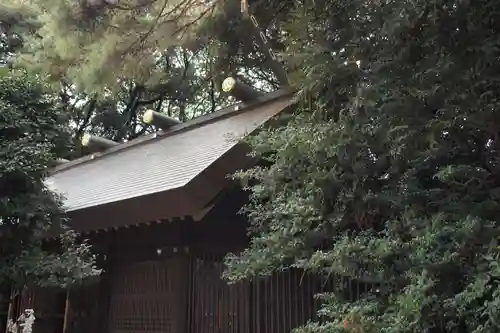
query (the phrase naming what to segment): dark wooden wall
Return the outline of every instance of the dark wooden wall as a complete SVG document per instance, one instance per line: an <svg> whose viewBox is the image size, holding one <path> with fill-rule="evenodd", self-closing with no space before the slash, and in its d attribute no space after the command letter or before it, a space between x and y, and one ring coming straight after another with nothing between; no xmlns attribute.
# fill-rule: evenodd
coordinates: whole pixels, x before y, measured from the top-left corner
<svg viewBox="0 0 500 333"><path fill-rule="evenodd" d="M307 275L297 270L290 270L276 274L266 279L229 285L220 277L223 271L223 258L226 253L239 251L248 244L245 219L236 213L245 199L244 193L230 191L221 195L214 208L199 222L187 219L122 228L92 235L92 242L100 253L101 265L106 271L98 280L70 290L65 307L50 301L50 296L38 297L46 302L42 305L34 305L38 325L34 333L74 333L286 333L314 318L318 305L313 296L317 293L334 290L336 280L325 281L317 276ZM38 323L39 313L58 312L54 318L65 319L48 321L46 327ZM45 308L53 309L47 312Z"/></svg>
<svg viewBox="0 0 500 333"><path fill-rule="evenodd" d="M236 252L248 245L247 222L237 212L246 198L241 192L228 192L220 196L216 205L200 222L191 219L177 220L159 224L152 224L113 231L113 240L106 259L111 265L106 277L110 282L108 305L108 323L106 333L135 333L142 332L161 333L286 333L298 326L304 324L315 315L317 308L313 295L324 290L325 284L317 278L306 275L298 271L287 271L263 280L228 285L221 277L223 270L223 256L229 252Z"/></svg>
<svg viewBox="0 0 500 333"><path fill-rule="evenodd" d="M168 258L130 263L121 263L114 268L111 287L104 293L108 298L108 302L99 303L102 287L100 283L88 284L71 290L69 300L70 308L67 320L67 333L109 332L120 333L151 332L182 333L286 333L314 318L320 304L313 298L316 293L333 291L337 283L344 282L336 279L323 280L317 276L305 274L298 270L289 270L258 281L244 282L229 285L220 278L224 268L220 255L179 253ZM55 293L41 290L37 290L24 295L26 300L39 299L31 304L23 302L26 307L33 307L37 313L37 320L34 333L43 332L62 332L64 308L51 301ZM359 286L353 284L352 289L353 294L359 294ZM43 312L52 307L52 313Z"/></svg>
<svg viewBox="0 0 500 333"><path fill-rule="evenodd" d="M8 287L2 287L4 288L0 288L0 333L2 333L6 331L6 327L8 316L10 291Z"/></svg>
<svg viewBox="0 0 500 333"><path fill-rule="evenodd" d="M12 298L10 313L13 319L16 320L22 313L26 309L37 309L35 314L36 320L33 328L34 332L41 333L62 333L64 316L65 300L65 291L55 288L35 288L33 289L26 289L15 293ZM3 332L5 332L5 323L2 323ZM8 301L4 308L9 310ZM5 322L7 318L7 313L5 313Z"/></svg>

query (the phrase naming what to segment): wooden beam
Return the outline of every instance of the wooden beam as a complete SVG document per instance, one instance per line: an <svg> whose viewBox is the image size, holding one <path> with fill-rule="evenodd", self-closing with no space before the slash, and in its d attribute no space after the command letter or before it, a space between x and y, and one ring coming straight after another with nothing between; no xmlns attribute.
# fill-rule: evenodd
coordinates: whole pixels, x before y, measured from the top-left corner
<svg viewBox="0 0 500 333"><path fill-rule="evenodd" d="M198 222L202 220L210 211L214 206L215 205L211 205L207 207L192 215L192 219L196 222Z"/></svg>
<svg viewBox="0 0 500 333"><path fill-rule="evenodd" d="M69 162L69 160L61 158L57 158L59 159L56 159L56 165L61 165Z"/></svg>
<svg viewBox="0 0 500 333"><path fill-rule="evenodd" d="M82 137L81 142L82 146L84 146L96 151L101 151L115 146L119 144L118 143L114 141L103 138L86 133Z"/></svg>
<svg viewBox="0 0 500 333"><path fill-rule="evenodd" d="M227 93L235 98L244 102L251 102L264 94L263 92L256 89L242 82L238 79L234 77L229 77L224 80L222 84L222 88L223 92Z"/></svg>
<svg viewBox="0 0 500 333"><path fill-rule="evenodd" d="M248 0L241 0L240 7L242 15L247 18L249 15L249 9Z"/></svg>
<svg viewBox="0 0 500 333"><path fill-rule="evenodd" d="M9 320L12 320L13 323L15 320L13 317L13 313L14 309L13 308L14 298L15 296L13 295L14 293L12 288L10 288L9 300L7 314L6 322L5 333L9 333Z"/></svg>
<svg viewBox="0 0 500 333"><path fill-rule="evenodd" d="M164 130L169 128L175 125L177 125L183 123L178 120L161 113L151 110L147 110L144 114L142 119L144 123L149 125L153 125Z"/></svg>
<svg viewBox="0 0 500 333"><path fill-rule="evenodd" d="M68 326L69 322L70 304L70 290L69 288L66 292L65 308L64 312L63 325L63 333L67 333Z"/></svg>

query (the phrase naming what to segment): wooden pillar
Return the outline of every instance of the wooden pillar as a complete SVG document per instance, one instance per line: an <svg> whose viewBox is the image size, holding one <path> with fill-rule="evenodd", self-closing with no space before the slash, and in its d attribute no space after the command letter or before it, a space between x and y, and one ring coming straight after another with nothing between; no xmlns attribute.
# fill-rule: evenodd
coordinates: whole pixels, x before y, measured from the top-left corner
<svg viewBox="0 0 500 333"><path fill-rule="evenodd" d="M237 78L233 77L229 77L224 80L222 84L222 88L223 92L227 93L237 99L243 102L252 102L262 96L263 92L243 82Z"/></svg>
<svg viewBox="0 0 500 333"><path fill-rule="evenodd" d="M113 230L108 232L107 242L108 242L106 258L103 264L104 271L100 277L99 290L99 303L98 301L99 312L98 319L99 323L97 328L100 332L105 333L109 332L109 318L110 302L111 292L112 274L111 270L114 259L114 249L116 241L116 232Z"/></svg>
<svg viewBox="0 0 500 333"><path fill-rule="evenodd" d="M68 328L69 321L70 307L70 290L68 287L68 289L66 292L66 296L64 313L63 322L63 333L66 333Z"/></svg>
<svg viewBox="0 0 500 333"><path fill-rule="evenodd" d="M8 300L9 300L7 313L5 327L5 333L8 333L8 328L9 328L8 324L10 319L12 319L13 315L13 303L14 299L13 298L13 293L14 295L12 288L11 288L8 296Z"/></svg>

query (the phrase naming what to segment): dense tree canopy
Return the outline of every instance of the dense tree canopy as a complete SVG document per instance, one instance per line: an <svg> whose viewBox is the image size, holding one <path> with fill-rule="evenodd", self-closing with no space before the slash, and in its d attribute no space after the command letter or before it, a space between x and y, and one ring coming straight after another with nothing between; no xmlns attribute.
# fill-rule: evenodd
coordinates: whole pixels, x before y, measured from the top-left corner
<svg viewBox="0 0 500 333"><path fill-rule="evenodd" d="M41 1L22 2L15 0L9 0L0 9L0 17L15 18L15 27L29 23L30 29L24 29L25 46L16 62L31 69L49 73L53 80L64 80L87 92L100 92L102 87L119 89L123 81L132 81L148 88L165 82L165 62L180 64L172 56L176 54L181 46L193 55L200 53L211 56L208 77L219 82L227 74L241 72L242 68L250 69L259 79L276 83L275 78L269 75L269 66L263 65L265 58L254 42L260 31L252 31L250 21L242 18L239 0L209 1L187 0L172 1L154 0L139 1L135 0L125 1ZM262 27L268 27L269 37L279 35L279 30L272 26L276 12L261 7L259 17ZM279 39L269 38L275 48Z"/></svg>
<svg viewBox="0 0 500 333"><path fill-rule="evenodd" d="M86 277L100 274L94 264L94 259L87 244L78 242L76 234L70 231L63 231L59 244L46 244L48 232L52 230L66 230L66 220L58 197L47 189L43 181L48 168L54 165L55 159L68 149L69 133L64 116L56 106L55 101L44 83L43 77L29 75L22 71L11 71L0 76L0 286L8 285L18 287L31 284L44 285L67 285Z"/></svg>
<svg viewBox="0 0 500 333"><path fill-rule="evenodd" d="M74 133L75 143L78 148L80 136L86 132L101 136L119 142L130 140L149 133L155 130L150 126L145 126L141 119L145 110L152 109L162 112L183 122L223 107L228 103L227 97L219 93L217 88L211 79L207 69L211 64L211 59L202 53L194 56L187 51L180 50L170 56L157 66L163 70L163 79L152 86L146 86L131 80L122 81L119 87L112 92L90 93L76 91L71 84L64 84L60 94L67 113L74 124ZM77 148L73 156L77 157L83 152Z"/></svg>
<svg viewBox="0 0 500 333"><path fill-rule="evenodd" d="M72 124L74 148L67 158L75 158L87 152L78 145L82 132L89 132L117 141L130 140L150 132L152 128L143 125L140 119L146 109L151 108L183 121L211 112L228 104L232 100L219 92L221 81L229 74L244 74L247 81L256 82L264 89L276 88L277 82L254 39L248 37L248 25L242 26L239 1L208 2L204 11L188 10L197 3L190 1L171 2L157 1L129 1L118 4L107 1L53 2L41 1L23 2L12 0L0 4L0 33L3 37L4 62L12 66L20 66L44 75L48 74L54 90L58 93ZM184 13L184 8L191 14L185 17L176 11L166 10L173 6ZM111 20L130 33L124 33L110 26ZM265 26L269 26L271 15L266 15L261 23ZM158 10L165 5L165 12L159 16ZM186 24L194 18L198 19L194 25ZM95 10L102 14L95 19ZM68 61L72 57L79 61ZM149 19L154 16L158 21ZM182 44L187 47L174 46ZM271 30L274 35L277 29Z"/></svg>
<svg viewBox="0 0 500 333"><path fill-rule="evenodd" d="M117 141L129 140L148 133L153 129L142 124L141 117L146 109L151 108L184 121L225 106L232 101L219 91L221 82L227 75L241 74L248 81L264 89L274 89L278 83L266 56L256 42L258 33L251 29L250 21L242 19L239 0L205 2L201 8L196 1L127 1L118 3L111 1L90 1L64 2L36 1L24 2L9 0L0 5L0 33L10 41L4 44L7 51L9 65L19 66L48 76L55 90L59 94L73 125L74 150L66 157L73 158L87 152L79 146L79 139L85 131ZM258 12L259 21L275 50L280 50L279 31L275 18L290 3L284 2L273 11L259 3L254 3L252 11Z"/></svg>
<svg viewBox="0 0 500 333"><path fill-rule="evenodd" d="M263 132L250 143L269 163L237 175L248 184L252 200L245 210L251 220L252 245L240 255L227 257L227 279L236 280L297 266L327 276L335 275L372 286L355 301L341 298L341 292L325 295L321 322L308 324L302 332L497 332L499 328L500 270L498 259L500 171L498 164L500 44L500 4L496 1L369 1L361 0L313 1L305 0L289 11L283 25L289 53L288 62L301 96L296 118L287 127Z"/></svg>
<svg viewBox="0 0 500 333"><path fill-rule="evenodd" d="M199 18L209 14L211 7L205 6L203 1L193 0L167 1L123 1L82 1L32 1L27 5L18 1L7 1L11 8L18 7L23 15L35 15L37 28L27 41L29 47L20 59L26 65L43 70L56 78L70 79L74 83L88 90L97 90L104 84L113 85L117 82L116 78L144 81L154 80L157 61L164 53L190 35Z"/></svg>
<svg viewBox="0 0 500 333"><path fill-rule="evenodd" d="M102 79L93 89L81 90L69 74L70 68L66 67L63 76L48 76L52 89L58 98L72 128L73 148L62 157L73 159L87 152L80 147L79 140L84 132L95 134L118 142L132 139L151 132L152 128L141 123L142 114L146 109L151 108L183 121L211 112L227 104L228 98L220 94L212 76L212 68L215 62L206 49L195 53L179 48L160 54L155 64L155 80L147 83L140 79L134 80L118 74L113 66L106 66L105 70L117 78L111 82ZM0 5L0 62L10 67L17 67L24 62L19 60L29 54L39 57L44 57L42 49L32 42L41 36L37 33L41 28L41 19L32 3L21 3L16 0ZM40 61L32 65L24 63L30 71L36 70L43 75L47 75L47 71L37 65L46 66ZM48 67L57 64L48 58L44 58ZM53 31L48 35L62 33L62 31ZM88 78L87 72L83 71L81 75ZM75 30L75 39L79 31Z"/></svg>

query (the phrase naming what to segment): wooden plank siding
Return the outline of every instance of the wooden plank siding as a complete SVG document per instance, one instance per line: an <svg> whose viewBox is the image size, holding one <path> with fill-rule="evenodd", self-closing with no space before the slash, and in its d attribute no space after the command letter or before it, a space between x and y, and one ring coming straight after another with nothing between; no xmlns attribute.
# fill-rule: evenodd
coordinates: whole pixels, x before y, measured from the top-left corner
<svg viewBox="0 0 500 333"><path fill-rule="evenodd" d="M152 333L173 332L183 332L185 308L182 303L186 299L182 285L186 279L187 262L181 256L160 260L141 262L130 264L123 264L114 268L111 290L109 314L109 333L133 333L148 332Z"/></svg>
<svg viewBox="0 0 500 333"><path fill-rule="evenodd" d="M65 292L62 290L54 288L32 288L16 292L12 300L12 316L15 321L25 309L36 309L35 312L36 320L33 329L35 333L62 333L65 303Z"/></svg>
<svg viewBox="0 0 500 333"><path fill-rule="evenodd" d="M115 285L111 288L108 333L130 333L147 332L160 333L286 333L313 318L317 309L317 302L313 299L314 294L325 290L325 284L319 279L296 270L276 274L270 278L253 282L244 282L228 285L221 277L223 270L223 263L219 255L178 254L166 260L139 262L128 264L112 271L121 278L113 278Z"/></svg>
<svg viewBox="0 0 500 333"><path fill-rule="evenodd" d="M0 333L5 333L7 328L7 323L9 311L10 308L11 310L10 293L10 288L4 286L4 287L0 289Z"/></svg>
<svg viewBox="0 0 500 333"><path fill-rule="evenodd" d="M58 313L59 321L50 321L50 333L286 333L315 317L319 304L314 298L314 294L336 290L339 284L347 285L348 298L358 297L364 287L349 280L329 278L326 282L321 276L305 274L298 270L288 270L260 280L241 282L229 286L221 277L224 268L223 257L227 252L238 252L248 244L246 229L248 224L241 215L235 214L246 197L236 190L221 196L212 209L199 221L187 219L133 226L92 235L91 241L99 253L105 272L95 283L72 288L68 302L70 309L64 308L66 291L59 292L61 301L53 302L50 295L30 297L31 303L18 304L19 311L24 306L34 308L37 319L34 333L49 333L49 329L42 328L44 313ZM64 313L67 317L66 331L62 332Z"/></svg>
<svg viewBox="0 0 500 333"><path fill-rule="evenodd" d="M112 284L108 294L109 304L107 308L98 305L99 284L88 285L72 289L70 296L71 309L66 333L87 333L91 332L118 333L287 333L315 318L320 303L313 296L319 293L333 291L338 284L349 282L332 279L325 280L315 275L304 274L301 270L293 270L277 273L268 278L250 282L241 282L229 285L221 277L223 265L220 255L201 255L180 253L169 258L127 264L121 263L112 270ZM30 303L22 302L18 309L28 306L34 308L37 316L34 333L62 332L62 315L65 311L59 305L57 314L48 316L41 309L48 309L54 305L52 291L25 293L25 299L31 299ZM99 325L99 311L106 311L107 326ZM351 297L357 296L361 291L359 286L353 284ZM39 299L33 303L33 295Z"/></svg>
<svg viewBox="0 0 500 333"><path fill-rule="evenodd" d="M251 315L249 310L251 301L250 296L250 284L246 283L241 283L229 285L221 279L223 265L220 257L216 256L204 255L206 256L190 256L190 264L189 299L187 332L224 333L249 333L250 329Z"/></svg>
<svg viewBox="0 0 500 333"><path fill-rule="evenodd" d="M64 332L82 333L97 332L101 331L100 320L100 296L99 298L101 284L104 280L100 283L98 282L75 287L69 290L67 306L65 313L67 314L66 323L66 329ZM39 333L35 331L34 333Z"/></svg>

